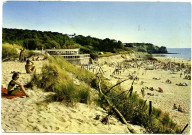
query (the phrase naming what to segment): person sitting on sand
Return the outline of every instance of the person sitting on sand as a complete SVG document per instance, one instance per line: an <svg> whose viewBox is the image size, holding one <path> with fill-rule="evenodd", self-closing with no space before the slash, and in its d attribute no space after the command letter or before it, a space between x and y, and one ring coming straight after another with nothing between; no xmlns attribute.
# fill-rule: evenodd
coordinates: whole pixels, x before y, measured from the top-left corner
<svg viewBox="0 0 192 135"><path fill-rule="evenodd" d="M141 85L145 84L144 83L144 81L141 81Z"/></svg>
<svg viewBox="0 0 192 135"><path fill-rule="evenodd" d="M9 95L17 93L18 91L22 91L27 97L29 97L27 93L25 92L25 88L24 87L21 83L17 82L17 81L19 77L19 73L14 73L12 77L12 80L9 82L8 87L8 93Z"/></svg>
<svg viewBox="0 0 192 135"><path fill-rule="evenodd" d="M25 67L26 71L26 73L35 73L36 71L35 67L33 62L29 60L27 60L26 63Z"/></svg>
<svg viewBox="0 0 192 135"><path fill-rule="evenodd" d="M166 83L167 83L171 84L172 82L168 79L167 78Z"/></svg>
<svg viewBox="0 0 192 135"><path fill-rule="evenodd" d="M150 87L149 90L153 91L155 89L152 87Z"/></svg>
<svg viewBox="0 0 192 135"><path fill-rule="evenodd" d="M177 107L175 103L173 106L173 109L177 109Z"/></svg>
<svg viewBox="0 0 192 135"><path fill-rule="evenodd" d="M183 110L179 104L178 109L178 111L183 112Z"/></svg>
<svg viewBox="0 0 192 135"><path fill-rule="evenodd" d="M144 98L145 94L145 91L143 87L141 90L142 97Z"/></svg>

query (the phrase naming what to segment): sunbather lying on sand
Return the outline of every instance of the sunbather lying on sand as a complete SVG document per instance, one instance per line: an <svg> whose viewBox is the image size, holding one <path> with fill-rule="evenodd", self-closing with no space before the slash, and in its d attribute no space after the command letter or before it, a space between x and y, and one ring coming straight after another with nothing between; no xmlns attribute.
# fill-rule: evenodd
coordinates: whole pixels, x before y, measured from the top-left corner
<svg viewBox="0 0 192 135"><path fill-rule="evenodd" d="M154 96L154 94L152 93L147 93L147 95Z"/></svg>
<svg viewBox="0 0 192 135"><path fill-rule="evenodd" d="M19 74L18 73L14 73L12 77L12 80L9 82L8 87L8 93L9 95L17 93L18 91L22 91L27 97L29 97L27 93L25 92L25 88L24 87L21 83L17 82L18 78L19 78Z"/></svg>
<svg viewBox="0 0 192 135"><path fill-rule="evenodd" d="M155 89L153 87L149 87L149 90L153 91Z"/></svg>
<svg viewBox="0 0 192 135"><path fill-rule="evenodd" d="M26 63L25 67L26 71L26 73L35 73L36 71L35 67L33 62L29 60L27 60Z"/></svg>
<svg viewBox="0 0 192 135"><path fill-rule="evenodd" d="M153 77L154 80L160 80L160 78Z"/></svg>
<svg viewBox="0 0 192 135"><path fill-rule="evenodd" d="M185 84L181 83L175 85L182 86L187 86Z"/></svg>

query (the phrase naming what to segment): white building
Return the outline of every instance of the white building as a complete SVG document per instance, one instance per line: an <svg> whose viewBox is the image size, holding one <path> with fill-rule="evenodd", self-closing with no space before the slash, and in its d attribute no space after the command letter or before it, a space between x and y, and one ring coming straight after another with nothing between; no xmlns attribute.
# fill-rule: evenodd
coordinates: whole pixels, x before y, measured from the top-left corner
<svg viewBox="0 0 192 135"><path fill-rule="evenodd" d="M46 52L53 56L61 56L65 58L65 59L73 64L84 65L89 64L90 54L79 54L80 48L76 48L74 49L46 49Z"/></svg>

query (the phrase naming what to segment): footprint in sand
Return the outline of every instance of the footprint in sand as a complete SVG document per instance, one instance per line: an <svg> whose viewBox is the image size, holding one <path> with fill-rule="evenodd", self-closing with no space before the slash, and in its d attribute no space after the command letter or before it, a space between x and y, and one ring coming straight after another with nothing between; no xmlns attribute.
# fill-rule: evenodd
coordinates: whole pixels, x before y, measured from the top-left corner
<svg viewBox="0 0 192 135"><path fill-rule="evenodd" d="M63 117L59 117L55 118L62 122L66 122L66 119Z"/></svg>

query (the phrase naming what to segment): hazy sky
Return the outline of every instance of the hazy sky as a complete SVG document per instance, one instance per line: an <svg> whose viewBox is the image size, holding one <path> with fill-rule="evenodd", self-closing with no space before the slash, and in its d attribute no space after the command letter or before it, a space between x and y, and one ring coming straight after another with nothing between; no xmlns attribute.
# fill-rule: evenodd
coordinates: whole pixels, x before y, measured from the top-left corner
<svg viewBox="0 0 192 135"><path fill-rule="evenodd" d="M71 34L75 33L78 35L90 36L100 38L102 39L107 38L113 39L120 40L124 43L142 42L147 43L152 43L159 46L165 46L169 48L191 48L191 6L189 2L172 2L168 3L162 2L77 2L51 1L47 2L39 1L19 1L15 2L13 1L9 1L3 4L3 24L2 24L4 28L13 28L24 29L59 32L66 34Z"/></svg>

